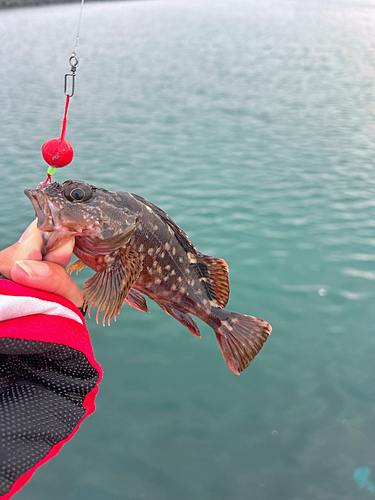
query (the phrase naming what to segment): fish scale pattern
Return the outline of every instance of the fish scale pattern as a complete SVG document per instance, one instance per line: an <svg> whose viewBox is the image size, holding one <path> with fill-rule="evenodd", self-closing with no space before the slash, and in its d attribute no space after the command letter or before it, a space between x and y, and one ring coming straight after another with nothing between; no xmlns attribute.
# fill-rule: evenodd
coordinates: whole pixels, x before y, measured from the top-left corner
<svg viewBox="0 0 375 500"><path fill-rule="evenodd" d="M98 373L91 365L84 354L68 346L14 338L1 338L0 343L0 496L6 494L17 479L26 473L46 456L54 446L67 438L77 426L86 412L83 404L85 397L96 385L98 378Z"/></svg>

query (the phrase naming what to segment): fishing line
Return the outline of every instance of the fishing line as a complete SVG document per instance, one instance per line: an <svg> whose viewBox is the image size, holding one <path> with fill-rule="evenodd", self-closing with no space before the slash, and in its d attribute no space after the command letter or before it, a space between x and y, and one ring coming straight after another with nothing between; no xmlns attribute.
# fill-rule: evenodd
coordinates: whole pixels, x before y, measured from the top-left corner
<svg viewBox="0 0 375 500"><path fill-rule="evenodd" d="M75 49L74 47L73 53L76 53L79 41L80 34L80 30L82 15L83 10L84 0L81 0L81 4L79 16L78 26L76 40Z"/></svg>
<svg viewBox="0 0 375 500"><path fill-rule="evenodd" d="M56 171L57 168L61 168L67 165L72 161L74 154L72 146L70 144L65 138L67 126L67 116L70 100L73 96L75 92L75 83L76 73L79 62L77 54L77 50L80 36L80 31L84 0L81 0L81 2L75 46L74 49L69 58L69 63L71 67L70 73L66 73L64 76L64 91L66 98L64 117L62 120L62 128L60 137L50 139L42 145L42 156L49 166L47 172L47 177L45 181L41 182L38 186L38 189L52 182L52 176Z"/></svg>

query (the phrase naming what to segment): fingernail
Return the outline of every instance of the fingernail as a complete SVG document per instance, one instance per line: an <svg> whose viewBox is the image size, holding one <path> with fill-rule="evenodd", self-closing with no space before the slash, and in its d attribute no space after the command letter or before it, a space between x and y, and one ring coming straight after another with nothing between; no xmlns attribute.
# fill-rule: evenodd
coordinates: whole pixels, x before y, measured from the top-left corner
<svg viewBox="0 0 375 500"><path fill-rule="evenodd" d="M49 272L49 265L43 262L33 261L16 261L14 265L16 265L20 267L24 272L26 272L29 277L44 276L46 276Z"/></svg>

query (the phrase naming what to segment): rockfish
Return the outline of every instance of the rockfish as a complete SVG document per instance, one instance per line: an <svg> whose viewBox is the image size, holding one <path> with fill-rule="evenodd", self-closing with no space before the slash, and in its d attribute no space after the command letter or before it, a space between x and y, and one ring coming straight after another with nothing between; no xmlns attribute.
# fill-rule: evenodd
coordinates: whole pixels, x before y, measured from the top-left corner
<svg viewBox="0 0 375 500"><path fill-rule="evenodd" d="M74 254L80 259L67 270L77 272L87 265L95 271L95 275L86 281L83 288L85 309L89 304L89 315L93 307L97 306L96 321L104 310L103 326L107 318L109 324L112 317L116 318L124 302L142 311L149 312L144 294L154 301L167 313L183 324L197 337L201 336L197 325L190 315L194 314L214 330L225 361L232 372L238 374L245 369L261 349L273 329L266 321L250 316L224 310L229 298L229 285L228 266L224 260L201 254L190 242L187 236L163 210L137 195L119 191L110 191L90 185L81 181L69 180L61 184L56 182L38 189L26 189L25 193L33 204L38 220L38 227L42 234L46 253L74 236L75 240Z"/></svg>

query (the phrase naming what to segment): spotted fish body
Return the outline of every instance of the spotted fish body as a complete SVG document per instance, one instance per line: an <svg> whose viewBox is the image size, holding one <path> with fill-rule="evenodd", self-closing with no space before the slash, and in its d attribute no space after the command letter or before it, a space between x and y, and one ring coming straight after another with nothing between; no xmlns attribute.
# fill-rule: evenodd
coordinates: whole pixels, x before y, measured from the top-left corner
<svg viewBox="0 0 375 500"><path fill-rule="evenodd" d="M62 184L54 183L39 189L25 191L34 206L47 251L61 244L64 240L76 236L74 252L80 260L69 268L78 271L87 265L97 273L84 284L85 307L97 306L97 321L101 311L105 311L103 323L118 314L124 302L140 310L149 312L144 295L156 302L163 310L178 320L196 336L201 337L198 327L190 314L197 316L214 329L224 358L231 370L237 374L246 368L262 347L271 332L271 327L266 321L250 316L223 310L229 300L229 287L228 266L224 260L201 254L190 242L187 236L163 210L137 195L118 191L109 191L78 181L69 180Z"/></svg>

